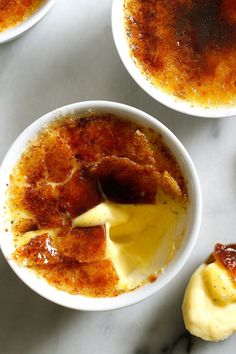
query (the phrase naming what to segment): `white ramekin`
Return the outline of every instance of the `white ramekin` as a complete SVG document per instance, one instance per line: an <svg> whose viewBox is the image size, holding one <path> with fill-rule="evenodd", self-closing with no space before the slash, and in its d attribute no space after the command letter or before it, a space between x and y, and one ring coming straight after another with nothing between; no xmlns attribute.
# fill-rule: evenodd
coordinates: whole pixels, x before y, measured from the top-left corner
<svg viewBox="0 0 236 354"><path fill-rule="evenodd" d="M129 73L140 87L156 100L165 105L177 111L190 115L208 118L215 118L228 117L236 115L236 104L232 106L209 107L205 107L182 100L163 91L163 89L155 87L147 78L147 76L143 73L141 71L135 63L130 54L130 51L124 24L124 4L125 0L113 0L112 11L112 29L114 41L118 52L123 63Z"/></svg>
<svg viewBox="0 0 236 354"><path fill-rule="evenodd" d="M55 2L57 0L45 0L45 2L34 12L27 18L15 26L8 29L3 32L0 32L0 44L7 42L16 38L22 35L22 34L33 26L43 18L51 8Z"/></svg>
<svg viewBox="0 0 236 354"><path fill-rule="evenodd" d="M73 104L59 108L49 113L38 119L22 132L13 144L6 155L0 169L0 245L3 253L7 261L11 267L23 282L36 292L46 298L56 303L73 309L94 311L101 310L108 310L120 308L139 302L154 294L169 282L180 271L190 254L196 241L199 230L201 219L202 206L201 193L199 182L195 168L192 161L184 147L174 134L170 130L157 120L151 116L135 108L123 104L106 101L87 101ZM61 115L66 115L70 113L82 113L89 110L107 112L119 115L143 126L150 127L156 132L162 134L164 142L170 149L175 156L182 170L188 185L190 201L187 223L187 228L186 233L179 250L170 264L166 267L164 272L160 276L154 283L149 283L134 291L117 296L113 298L93 298L77 295L73 295L58 290L50 285L43 279L38 278L34 273L25 268L18 266L11 258L11 254L13 250L13 236L10 231L6 232L7 225L5 211L6 186L9 182L9 177L13 167L19 159L22 153L25 149L30 139L37 135L41 128Z"/></svg>

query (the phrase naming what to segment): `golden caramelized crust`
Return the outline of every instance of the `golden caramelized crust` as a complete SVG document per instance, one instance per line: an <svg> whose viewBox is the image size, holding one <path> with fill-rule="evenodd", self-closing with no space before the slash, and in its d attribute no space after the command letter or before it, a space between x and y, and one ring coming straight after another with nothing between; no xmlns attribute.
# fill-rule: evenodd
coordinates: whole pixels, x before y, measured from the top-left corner
<svg viewBox="0 0 236 354"><path fill-rule="evenodd" d="M154 85L161 88L167 92L185 100L205 106L217 106L231 104L235 104L236 98L236 86L235 82L236 72L236 0L173 0L169 1L159 0L125 0L125 24L132 57L135 62Z"/></svg>
<svg viewBox="0 0 236 354"><path fill-rule="evenodd" d="M0 32L4 31L4 30L14 26L25 19L33 13L40 5L44 3L44 0L0 0Z"/></svg>
<svg viewBox="0 0 236 354"><path fill-rule="evenodd" d="M188 195L186 182L185 181L181 170L179 166L176 162L176 160L169 148L164 143L161 135L155 137L151 131L151 135L149 136L149 140L152 145L153 148L157 171L161 173L161 174L165 173L166 170L172 178L176 181L181 190L183 195L187 196Z"/></svg>
<svg viewBox="0 0 236 354"><path fill-rule="evenodd" d="M17 249L14 253L13 257L18 263L36 270L40 274L44 276L49 283L62 290L75 294L84 294L88 296L102 297L107 296L114 296L118 294L116 287L119 279L116 273L113 265L111 261L107 259L103 259L95 261L91 260L99 257L103 258L104 252L104 228L96 228L92 231L88 231L87 236L85 230L82 230L80 242L76 239L76 232L69 234L64 244L65 250L59 239L59 249L55 248L51 238L48 234L44 234L37 236L32 239L25 245ZM85 252L85 237L95 238L95 243L93 239L93 246L86 252L89 263L82 263L77 261L74 257L78 258L79 252L83 257L83 249ZM103 246L98 246L99 237L102 242ZM69 244L69 239L72 235L72 245ZM62 247L63 254L59 252ZM75 252L78 246L78 254ZM65 257L66 254L72 257ZM94 249L98 247L99 251Z"/></svg>
<svg viewBox="0 0 236 354"><path fill-rule="evenodd" d="M75 217L81 214L100 203L102 199L98 187L96 178L92 177L85 177L82 171L78 170L69 180L60 190L59 205L60 211L64 212L68 212L71 216L71 217Z"/></svg>
<svg viewBox="0 0 236 354"><path fill-rule="evenodd" d="M68 125L63 125L60 130L60 135L68 141L78 160L86 163L86 164L98 162L103 158L107 156L113 155L121 157L126 157L140 164L154 164L155 162L152 149L145 135L134 125L131 122L123 121L119 119L113 119L114 117L109 114L96 115L91 114L91 116L77 121L70 121Z"/></svg>
<svg viewBox="0 0 236 354"><path fill-rule="evenodd" d="M38 229L38 226L36 218L30 217L21 217L23 218L19 218L19 220L15 221L14 219L12 229L13 227L13 232L17 234L23 234L29 231L33 231Z"/></svg>
<svg viewBox="0 0 236 354"><path fill-rule="evenodd" d="M49 130L49 131L44 133L36 142L32 144L31 148L26 151L22 156L21 160L19 164L19 168L21 176L24 176L26 182L31 184L35 184L39 181L43 179L49 182L60 183L65 181L70 175L72 171L75 166L75 160L70 147L66 142L62 140L60 136L54 132Z"/></svg>
<svg viewBox="0 0 236 354"><path fill-rule="evenodd" d="M58 253L56 248L53 246L51 237L46 233L37 236L32 239L25 245L16 249L13 256L16 261L20 264L30 266L49 265L61 263L61 259Z"/></svg>
<svg viewBox="0 0 236 354"><path fill-rule="evenodd" d="M95 297L101 297L114 296L118 295L117 286L119 279L112 263L109 259L105 259L99 261L88 263L81 263L69 260L57 265L42 266L35 268L39 273L44 276L47 281L58 289L66 291L73 294L80 294Z"/></svg>
<svg viewBox="0 0 236 354"><path fill-rule="evenodd" d="M65 256L71 258L80 262L93 262L105 258L106 252L106 241L105 226L96 226L98 227L84 228L76 228L72 230L68 229L63 229L59 232L55 241L56 246L59 252Z"/></svg>
<svg viewBox="0 0 236 354"><path fill-rule="evenodd" d="M58 198L59 194L58 192L58 188L52 186L44 182L40 183L37 183L37 185L32 185L25 187L24 192L24 198L23 205L26 210L30 212L37 221L38 228L42 229L49 228L54 228L59 227L63 225L63 221L58 209Z"/></svg>
<svg viewBox="0 0 236 354"><path fill-rule="evenodd" d="M45 159L44 161L46 166L47 174L47 179L49 182L53 182L57 183L64 182L70 175L74 166L74 158L71 150L68 144L62 140L58 135L49 134L44 144L45 155Z"/></svg>
<svg viewBox="0 0 236 354"><path fill-rule="evenodd" d="M92 116L90 117L86 117L77 121L73 119L68 121L66 125L63 124L59 131L62 137L67 140L73 152L78 160L86 163L87 164L93 162L99 161L103 157L114 153L114 140L113 133L110 129L109 118L103 117Z"/></svg>
<svg viewBox="0 0 236 354"><path fill-rule="evenodd" d="M154 153L151 145L146 136L136 125L132 124L120 120L114 121L113 119L112 124L112 128L114 138L115 150L114 156L127 158L139 164L145 165L148 164L153 165L155 164Z"/></svg>
<svg viewBox="0 0 236 354"><path fill-rule="evenodd" d="M118 276L110 259L107 258L107 245L105 225L87 228L73 228L73 219L99 204L105 199L120 203L155 203L158 187L172 197L187 200L187 187L177 162L160 137L150 129L143 128L133 123L105 113L90 113L82 117L63 117L47 125L29 145L12 172L10 180L8 201L15 243L18 247L12 257L21 265L29 267L57 288L71 293L97 297L115 296L122 291L118 289ZM148 281L155 281L153 276Z"/></svg>
<svg viewBox="0 0 236 354"><path fill-rule="evenodd" d="M174 178L170 175L168 171L166 171L162 174L159 174L158 177L158 184L166 194L171 196L174 198L181 198L182 196L182 192L178 184Z"/></svg>
<svg viewBox="0 0 236 354"><path fill-rule="evenodd" d="M27 183L31 183L35 184L36 183L42 179L46 178L45 152L43 146L41 139L38 140L37 144L32 144L31 148L29 149L23 154L19 163L19 169L20 175L24 177Z"/></svg>
<svg viewBox="0 0 236 354"><path fill-rule="evenodd" d="M157 171L153 166L147 165L140 165L126 158L122 158L114 156L104 158L100 163L98 163L90 168L89 172L96 175L99 178L101 185L103 191L108 200L114 201L118 203L124 203L128 204L133 203L154 203L157 191Z"/></svg>

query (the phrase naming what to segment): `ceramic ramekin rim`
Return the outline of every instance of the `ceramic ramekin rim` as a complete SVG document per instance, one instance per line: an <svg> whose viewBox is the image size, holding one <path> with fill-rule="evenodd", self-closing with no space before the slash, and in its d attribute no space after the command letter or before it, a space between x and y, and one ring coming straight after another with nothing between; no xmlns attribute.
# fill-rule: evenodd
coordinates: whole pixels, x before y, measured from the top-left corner
<svg viewBox="0 0 236 354"><path fill-rule="evenodd" d="M22 153L22 147L27 145L28 141L34 137L40 130L45 125L59 116L71 113L83 112L89 110L108 112L128 117L140 124L147 125L162 134L164 140L175 148L175 155L178 161L180 158L185 165L187 175L189 178L188 183L191 183L191 207L192 209L187 234L179 251L170 264L156 282L145 285L134 291L111 298L93 298L77 295L72 295L56 289L51 286L41 279L37 279L35 274L30 273L28 270L18 266L13 260L9 259L7 252L7 248L3 240L5 238L0 237L0 246L5 257L10 266L22 281L37 293L51 301L66 307L79 310L96 311L112 310L125 307L139 302L155 294L172 279L181 269L186 262L192 250L197 239L201 222L202 208L202 201L200 185L196 170L192 161L188 153L182 144L174 134L164 125L159 121L148 114L136 108L120 103L108 101L85 101L67 105L50 112L36 120L21 133L12 145L6 155L0 168L0 178L3 183L0 187L0 221L3 216L3 209L5 203L3 199L6 189L5 184L12 168L18 159L15 155ZM2 230L4 236L9 237L9 231L6 235Z"/></svg>

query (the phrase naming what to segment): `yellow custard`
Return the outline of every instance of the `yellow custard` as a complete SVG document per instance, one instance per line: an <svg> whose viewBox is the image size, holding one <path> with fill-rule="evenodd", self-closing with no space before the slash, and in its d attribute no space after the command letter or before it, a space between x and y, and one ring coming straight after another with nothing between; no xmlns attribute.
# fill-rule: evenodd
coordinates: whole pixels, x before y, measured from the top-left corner
<svg viewBox="0 0 236 354"><path fill-rule="evenodd" d="M150 204L139 205L131 204L120 204L108 202L102 203L73 220L73 225L77 227L88 227L106 224L107 234L107 255L112 261L119 277L119 288L123 290L130 290L139 286L150 274L154 274L158 275L173 257L178 248L184 234L186 222L186 208L178 201L174 200L160 192L157 197L157 201L154 205Z"/></svg>
<svg viewBox="0 0 236 354"><path fill-rule="evenodd" d="M183 304L183 313L185 325L189 332L205 340L212 341L216 341L223 340L236 331L236 288L231 278L226 270L217 261L208 265L204 264L199 267L192 276L186 291Z"/></svg>

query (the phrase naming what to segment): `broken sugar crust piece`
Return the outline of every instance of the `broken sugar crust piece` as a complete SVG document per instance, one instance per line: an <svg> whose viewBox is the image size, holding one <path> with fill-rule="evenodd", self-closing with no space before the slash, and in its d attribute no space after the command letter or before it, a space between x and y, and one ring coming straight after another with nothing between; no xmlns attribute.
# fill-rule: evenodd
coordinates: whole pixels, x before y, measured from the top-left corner
<svg viewBox="0 0 236 354"><path fill-rule="evenodd" d="M87 296L94 296L98 297L111 296L115 296L118 294L117 285L119 279L112 263L109 259L104 259L82 263L73 258L66 257L66 252L62 253L62 249L56 247L52 239L48 234L44 233L31 239L27 244L21 247L17 248L13 255L13 257L16 261L19 264L36 270L38 274L42 276L52 285L61 290L63 290L73 294L83 294ZM87 260L93 260L91 248L90 257L87 253ZM103 250L100 249L100 256L102 257ZM75 255L72 251L69 255L73 256ZM94 231L92 236L94 238Z"/></svg>
<svg viewBox="0 0 236 354"><path fill-rule="evenodd" d="M61 212L68 212L72 218L73 218L81 214L97 205L102 201L102 197L98 189L98 186L96 178L89 176L85 176L81 170L77 170L67 182L60 189L59 204L59 208Z"/></svg>
<svg viewBox="0 0 236 354"><path fill-rule="evenodd" d="M186 328L193 334L205 340L212 341L219 341L226 338L236 331L236 287L234 273L231 272L235 270L236 252L235 253L236 245L228 245L216 244L214 253L207 259L206 263L201 265L195 272L191 278L185 293L183 304L183 315Z"/></svg>
<svg viewBox="0 0 236 354"><path fill-rule="evenodd" d="M26 244L21 247L17 248L12 257L17 261L17 263L21 265L30 267L31 266L35 266L48 264L52 265L53 264L57 264L61 262L61 258L53 244L51 237L46 233L34 237Z"/></svg>
<svg viewBox="0 0 236 354"><path fill-rule="evenodd" d="M66 228L61 230L57 235L55 239L55 245L59 252L65 256L78 261L79 262L91 262L99 260L105 258L106 254L106 232L104 226L95 226L97 227L81 228L76 228L72 230Z"/></svg>
<svg viewBox="0 0 236 354"><path fill-rule="evenodd" d="M186 198L185 194L184 196L176 180L172 177L168 171L164 171L164 173L160 174L161 173L157 174L157 176L158 184L166 194L174 198L181 198L182 196Z"/></svg>
<svg viewBox="0 0 236 354"><path fill-rule="evenodd" d="M52 186L44 182L40 183L37 183L37 185L31 185L24 187L24 194L23 207L32 214L33 217L37 220L37 224L39 229L53 228L59 227L63 225L63 220L61 215L58 209L58 199L59 193L58 188Z"/></svg>
<svg viewBox="0 0 236 354"><path fill-rule="evenodd" d="M47 181L50 182L60 183L65 181L70 175L74 166L74 162L75 162L70 146L64 141L62 139L59 135L52 134L48 134L48 136L45 140L44 146L45 154L45 158L44 160L47 173Z"/></svg>
<svg viewBox="0 0 236 354"><path fill-rule="evenodd" d="M34 231L38 229L37 222L35 218L29 217L22 217L18 219L20 220L14 220L14 223L12 227L14 233L16 233L17 235L26 233L29 231Z"/></svg>
<svg viewBox="0 0 236 354"><path fill-rule="evenodd" d="M103 159L98 163L89 167L89 172L92 174L97 176L100 182L102 190L107 198L118 203L155 203L157 188L160 187L169 197L180 199L187 199L186 195L184 195L175 179L170 175L168 171L164 171L164 173L160 173L151 165L140 165L126 158L120 158L115 156L111 156Z"/></svg>
<svg viewBox="0 0 236 354"><path fill-rule="evenodd" d="M59 126L59 132L63 139L68 142L73 152L77 159L86 163L94 162L99 160L103 157L114 153L114 146L113 135L109 127L103 119L100 119L95 116L93 119L91 115L91 117L87 117L76 120L72 118L62 122L61 126Z"/></svg>
<svg viewBox="0 0 236 354"><path fill-rule="evenodd" d="M67 140L77 159L88 164L98 162L105 157L113 155L120 157L125 157L139 164L155 164L154 154L151 145L144 133L139 130L136 125L135 125L130 122L124 121L110 114L97 114L76 120L72 119L67 121L66 124L62 125L59 130L62 137Z"/></svg>
<svg viewBox="0 0 236 354"><path fill-rule="evenodd" d="M153 166L147 165L140 165L126 158L122 158L114 156L103 158L100 163L90 166L89 173L98 177L103 191L107 199L119 203L155 203L155 201L157 190L157 171Z"/></svg>
<svg viewBox="0 0 236 354"><path fill-rule="evenodd" d="M118 295L117 287L119 279L112 263L109 259L106 259L88 263L80 263L76 261L72 261L68 260L56 265L46 265L36 268L37 272L43 276L50 284L61 290L63 290L73 294L77 294L95 297L105 297Z"/></svg>
<svg viewBox="0 0 236 354"><path fill-rule="evenodd" d="M224 245L219 243L215 245L215 249L213 254L214 258L220 262L230 274L234 282L236 282L236 244Z"/></svg>
<svg viewBox="0 0 236 354"><path fill-rule="evenodd" d="M153 134L153 130L146 128L144 131L145 135L148 140L153 151L155 162L154 166L155 166L160 175L165 174L163 173L168 172L171 177L175 180L179 187L182 193L186 200L188 199L188 190L187 185L179 165L178 164L175 157L170 149L163 140L163 136L157 133Z"/></svg>
<svg viewBox="0 0 236 354"><path fill-rule="evenodd" d="M29 149L26 150L23 154L20 160L18 165L19 167L19 174L24 177L26 182L31 184L35 184L39 181L46 178L46 174L45 157L45 151L43 147L42 139L38 139L40 140L36 143L32 144Z"/></svg>
<svg viewBox="0 0 236 354"><path fill-rule="evenodd" d="M21 264L29 266L47 264L53 264L61 262L67 259L75 260L79 262L93 262L102 259L106 257L106 235L105 226L95 226L97 227L79 228L72 229L68 227L60 229L55 229L51 236L51 231L45 232L48 230L40 230L29 232L22 236L20 241L18 243L22 240L22 242L26 241L23 245L17 248L14 254L14 258ZM28 236L31 238L27 240Z"/></svg>
<svg viewBox="0 0 236 354"><path fill-rule="evenodd" d="M19 163L19 169L22 176L25 176L26 182L31 184L35 184L39 181L43 180L49 182L60 183L65 181L69 176L75 164L75 160L70 147L69 144L62 140L60 136L54 132L49 130L40 136L39 139L30 146L23 155L21 160Z"/></svg>

